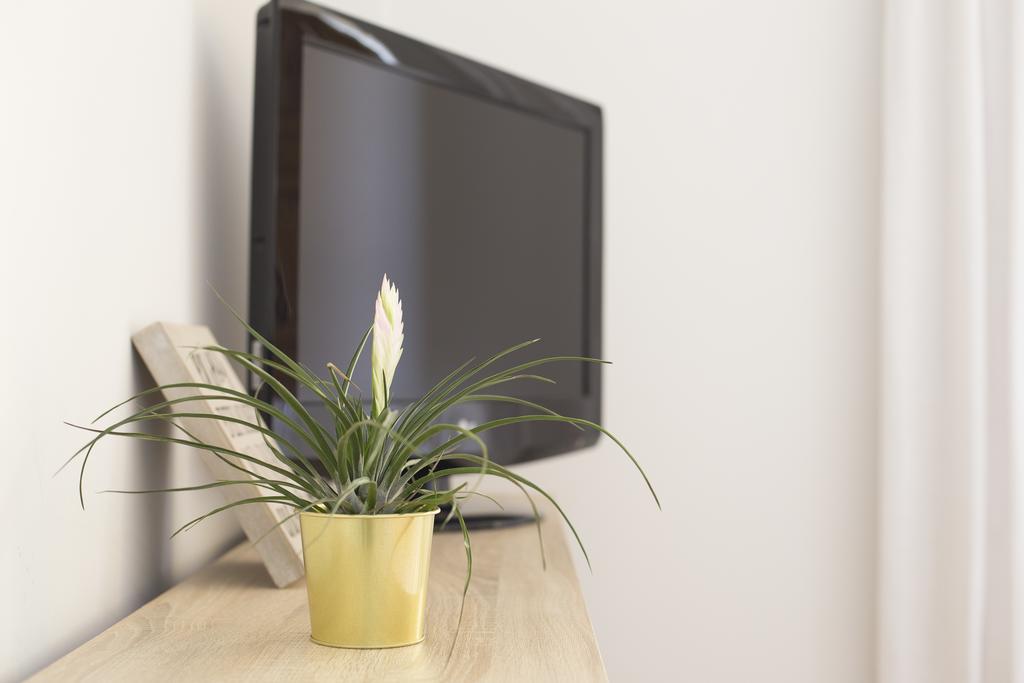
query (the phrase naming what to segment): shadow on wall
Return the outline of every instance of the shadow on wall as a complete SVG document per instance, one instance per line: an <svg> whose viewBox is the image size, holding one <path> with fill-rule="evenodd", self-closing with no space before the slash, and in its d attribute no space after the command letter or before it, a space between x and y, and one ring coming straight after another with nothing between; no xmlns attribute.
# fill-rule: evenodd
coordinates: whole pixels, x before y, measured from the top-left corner
<svg viewBox="0 0 1024 683"><path fill-rule="evenodd" d="M193 211L198 282L193 285L198 309L220 343L233 348L243 349L247 336L227 308L216 298L214 290L242 315L247 316L248 295L250 147L251 143L252 93L255 46L255 19L258 2L205 2L201 0L193 3L193 134L194 138L193 169L195 206Z"/></svg>
<svg viewBox="0 0 1024 683"><path fill-rule="evenodd" d="M243 315L247 312L249 158L251 122L251 99L256 4L237 2L211 3L198 0L193 4L192 85L192 111L193 148L191 173L193 205L191 227L194 247L189 268L183 268L190 278L192 321L208 324L221 344L241 349L246 339L241 327L215 295L214 290ZM127 539L138 564L138 576L146 578L134 597L140 604L163 590L189 559L190 553L166 541L180 523L204 511L201 494L189 494L189 501L173 499L174 494L153 494L136 509L136 523L130 525ZM182 485L168 445L148 442L132 442L131 475L124 488L140 490ZM133 393L154 387L153 378L137 354L131 349ZM155 433L170 435L165 426L150 423L144 426ZM235 534L220 551L238 541ZM238 26L253 26L249 31L240 31Z"/></svg>
<svg viewBox="0 0 1024 683"><path fill-rule="evenodd" d="M132 549L136 575L143 580L136 588L135 600L141 602L149 599L163 590L171 579L171 566L170 549L168 544L169 504L166 498L167 494L155 494L145 496L147 504L135 506L133 524L128 527L130 536L125 546ZM135 490L146 490L171 486L170 449L165 444L132 440L131 478L128 488ZM153 387L153 379L138 354L132 351L132 394L137 393ZM162 424L145 424L146 430L156 434L169 434ZM144 402L150 406L157 399Z"/></svg>

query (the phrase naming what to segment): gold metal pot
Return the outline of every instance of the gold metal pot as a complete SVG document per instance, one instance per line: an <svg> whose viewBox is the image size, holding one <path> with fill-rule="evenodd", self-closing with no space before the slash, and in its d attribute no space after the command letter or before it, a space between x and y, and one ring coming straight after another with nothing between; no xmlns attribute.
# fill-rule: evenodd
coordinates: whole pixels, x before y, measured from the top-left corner
<svg viewBox="0 0 1024 683"><path fill-rule="evenodd" d="M312 636L313 641L323 645L351 648L382 648L404 646L421 642L425 636L425 606L434 517L438 510L428 512L400 515L334 515L304 512L300 515Z"/></svg>

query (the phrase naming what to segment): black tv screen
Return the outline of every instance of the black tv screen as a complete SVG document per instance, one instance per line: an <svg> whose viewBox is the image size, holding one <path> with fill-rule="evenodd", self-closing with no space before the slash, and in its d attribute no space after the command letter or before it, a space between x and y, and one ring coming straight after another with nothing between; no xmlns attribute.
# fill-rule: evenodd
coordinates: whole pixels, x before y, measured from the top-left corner
<svg viewBox="0 0 1024 683"><path fill-rule="evenodd" d="M372 319L374 297L385 272L401 290L405 317L405 350L391 391L396 407L417 398L466 359L485 358L513 344L538 336L542 341L509 363L546 355L597 355L600 351L600 144L600 111L593 106L308 3L281 3L260 12L254 154L251 320L259 331L313 369L324 369L328 360L344 366ZM502 391L541 402L562 413L592 419L599 417L599 368L564 362L542 370L555 384L525 382L503 386ZM571 450L595 439L566 425L534 424L510 427L489 439L496 460L510 462ZM524 411L507 403L457 407L449 418L468 425ZM356 385L370 387L368 355L353 378Z"/></svg>

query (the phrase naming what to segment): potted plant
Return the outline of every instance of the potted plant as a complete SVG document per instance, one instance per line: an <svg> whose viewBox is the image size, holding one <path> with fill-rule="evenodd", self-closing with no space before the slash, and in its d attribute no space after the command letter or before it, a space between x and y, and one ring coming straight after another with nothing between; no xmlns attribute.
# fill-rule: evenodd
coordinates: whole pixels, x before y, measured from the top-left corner
<svg viewBox="0 0 1024 683"><path fill-rule="evenodd" d="M472 573L472 546L460 504L478 491L464 483L443 489L442 477L465 474L499 477L520 488L536 512L530 489L549 500L569 526L589 565L589 558L576 530L559 505L542 487L491 460L482 433L507 425L531 421L552 421L603 433L613 440L636 466L657 503L658 499L645 473L623 444L600 424L560 414L529 400L487 392L492 388L513 381L548 381L533 369L555 362L605 362L592 358L569 356L541 357L485 374L494 364L540 340L514 345L479 363L467 361L402 410L391 410L389 393L403 349L402 307L397 288L385 276L375 303L374 319L344 371L329 362L326 376L319 376L281 351L238 317L247 330L267 348L270 359L218 346L204 348L223 355L255 376L288 408L284 411L273 401L204 383L180 383L159 386L142 392L106 411L98 420L126 403L166 389L194 388L197 394L151 404L101 429L85 428L96 433L68 462L80 456L79 495L84 508L82 484L89 455L100 440L113 435L182 444L209 451L246 473L246 478L148 492L181 491L253 483L267 494L234 502L185 524L179 532L211 515L238 505L275 501L292 507L300 518L313 641L339 647L375 648L408 645L423 640L426 590L434 518L442 505L450 508L447 518L456 520L463 534L467 565L464 601ZM253 419L242 423L262 434L276 461L271 462L208 445L173 421L175 404L210 400L212 391L216 400L236 402L253 409ZM499 401L526 407L528 414L492 420L470 429L441 421L451 406L475 401ZM371 335L372 386L369 413L351 377ZM129 424L168 422L189 438L119 430ZM299 387L322 404L331 419L323 425L304 407L288 384ZM250 472L224 458L228 455L257 465L267 474L249 478ZM239 420L212 412L189 414L212 420ZM269 427L265 415L287 428L287 433ZM459 447L469 442L476 444L479 455Z"/></svg>

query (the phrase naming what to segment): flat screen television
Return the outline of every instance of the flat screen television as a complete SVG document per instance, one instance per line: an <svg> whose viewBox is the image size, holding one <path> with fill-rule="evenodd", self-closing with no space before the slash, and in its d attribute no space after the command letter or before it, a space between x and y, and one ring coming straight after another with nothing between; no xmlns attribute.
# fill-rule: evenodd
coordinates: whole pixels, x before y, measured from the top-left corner
<svg viewBox="0 0 1024 683"><path fill-rule="evenodd" d="M400 287L405 313L405 350L392 389L393 404L399 408L470 357L481 358L535 336L543 340L509 362L545 355L601 356L602 112L597 106L376 26L309 3L283 0L267 4L258 13L251 218L250 320L256 330L309 367L323 371L328 360L344 366L372 319L374 296L385 273ZM544 369L557 384L527 383L505 385L509 393L541 402L560 413L599 422L601 405L600 365L567 362ZM501 428L486 434L493 459L507 465L582 448L595 442L598 434L555 423L532 423ZM483 403L456 407L446 419L467 426L526 411L512 404ZM368 353L353 383L369 388Z"/></svg>

